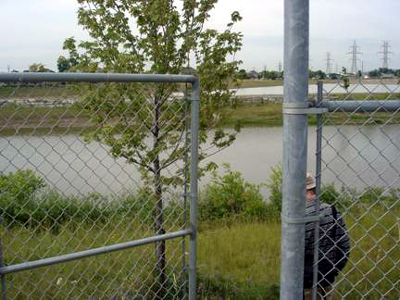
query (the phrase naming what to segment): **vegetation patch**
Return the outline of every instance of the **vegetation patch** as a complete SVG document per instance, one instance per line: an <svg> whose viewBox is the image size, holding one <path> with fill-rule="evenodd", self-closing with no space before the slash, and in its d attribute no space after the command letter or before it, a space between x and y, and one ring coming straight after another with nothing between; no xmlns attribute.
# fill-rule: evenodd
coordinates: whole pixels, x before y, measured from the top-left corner
<svg viewBox="0 0 400 300"><path fill-rule="evenodd" d="M279 299L279 284L281 224L280 219L281 195L281 167L275 167L267 184L271 196L267 201L261 197L258 185L253 185L243 180L241 174L225 166L225 173L221 175L214 174L211 182L201 193L199 208L198 261L198 294L201 299ZM149 195L145 190L139 190L133 195L121 195L111 198L93 194L77 197L66 197L49 188L45 181L30 171L18 171L14 173L0 176L0 208L4 262L8 265L30 260L142 238L152 234L152 208L154 203L148 201ZM362 191L340 188L329 184L322 187L322 201L333 204L342 212L347 224L352 246L349 263L338 278L336 290L349 299L358 299L360 294L368 294L374 299L385 293L389 299L397 297L393 284L400 276L396 263L400 258L396 245L399 238L397 217L400 213L399 190L386 190L380 187L370 187ZM153 269L155 264L154 244L55 266L30 271L28 282L24 272L6 275L8 296L12 298L25 297L24 290L28 290L31 298L49 297L55 299L87 297L137 297L146 296L151 298L158 288ZM181 261L182 239L177 239L166 242L168 268L166 284L168 299L184 294L183 284L184 278L178 275ZM165 222L167 230L179 230L182 224L174 221L182 217L182 206L176 203L165 206ZM25 286L30 289L19 290L18 286ZM368 281L363 280L368 273Z"/></svg>

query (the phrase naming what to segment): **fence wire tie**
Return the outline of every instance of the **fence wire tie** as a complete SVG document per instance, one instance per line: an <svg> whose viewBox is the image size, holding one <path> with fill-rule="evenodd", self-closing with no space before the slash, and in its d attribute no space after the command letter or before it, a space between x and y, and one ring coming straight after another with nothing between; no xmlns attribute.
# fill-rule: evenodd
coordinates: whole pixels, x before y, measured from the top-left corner
<svg viewBox="0 0 400 300"><path fill-rule="evenodd" d="M282 214L281 215L281 220L286 223L291 224L301 224L305 223L314 222L320 221L323 217L323 215L309 216L310 217L295 218L289 217Z"/></svg>
<svg viewBox="0 0 400 300"><path fill-rule="evenodd" d="M289 103L284 103L283 106L283 114L294 115L300 115L319 114L323 114L328 112L327 108L314 107L310 106L311 104L310 102L306 101L300 103L299 102Z"/></svg>

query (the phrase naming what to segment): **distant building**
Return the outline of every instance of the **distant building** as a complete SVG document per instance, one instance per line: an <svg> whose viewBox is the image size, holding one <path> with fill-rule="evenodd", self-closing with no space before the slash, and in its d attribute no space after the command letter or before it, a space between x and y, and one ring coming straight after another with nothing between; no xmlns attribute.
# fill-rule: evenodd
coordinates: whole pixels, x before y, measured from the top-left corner
<svg viewBox="0 0 400 300"><path fill-rule="evenodd" d="M254 70L251 71L247 73L247 78L250 79L259 79L261 78L261 74L257 72Z"/></svg>
<svg viewBox="0 0 400 300"><path fill-rule="evenodd" d="M382 73L381 76L381 78L395 78L395 75L391 73Z"/></svg>
<svg viewBox="0 0 400 300"><path fill-rule="evenodd" d="M342 76L338 73L329 73L328 75L327 73L327 78L330 79L340 79L340 76Z"/></svg>

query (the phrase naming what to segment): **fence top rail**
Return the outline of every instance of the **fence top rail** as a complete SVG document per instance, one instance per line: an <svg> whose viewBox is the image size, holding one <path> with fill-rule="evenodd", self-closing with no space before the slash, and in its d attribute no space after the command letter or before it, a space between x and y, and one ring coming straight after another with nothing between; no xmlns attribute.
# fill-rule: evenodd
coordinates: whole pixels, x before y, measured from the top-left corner
<svg viewBox="0 0 400 300"><path fill-rule="evenodd" d="M197 81L198 77L190 75L160 74L128 74L106 73L50 73L43 72L39 73L33 72L27 73L0 73L0 82L53 82L89 82L93 83L98 82L167 82L174 82L193 83Z"/></svg>
<svg viewBox="0 0 400 300"><path fill-rule="evenodd" d="M373 112L378 111L395 112L400 111L400 100L396 99L394 100L385 100L381 101L377 100L365 100L361 101L357 100L331 101L333 100L326 101L322 101L321 107L327 108L331 112L336 111L351 112L355 111L364 112Z"/></svg>

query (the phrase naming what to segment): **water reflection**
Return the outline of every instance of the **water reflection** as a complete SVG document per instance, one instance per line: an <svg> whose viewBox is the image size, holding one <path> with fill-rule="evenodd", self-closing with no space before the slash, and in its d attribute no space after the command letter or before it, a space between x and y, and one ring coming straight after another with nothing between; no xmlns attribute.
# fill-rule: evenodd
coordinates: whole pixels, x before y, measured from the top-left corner
<svg viewBox="0 0 400 300"><path fill-rule="evenodd" d="M386 85L378 84L351 84L347 90L339 84L327 83L323 85L325 93L334 94L345 94L349 92L353 93L392 93L399 92L399 85L393 84L384 84ZM283 86L269 86L271 87L266 87L248 88L238 89L236 93L239 96L249 96L272 95L283 95ZM309 94L317 94L317 85L315 84L313 85L309 85Z"/></svg>
<svg viewBox="0 0 400 300"><path fill-rule="evenodd" d="M99 143L93 142L86 144L81 137L74 135L62 136L22 136L0 137L0 168L3 173L13 172L18 169L33 169L50 184L64 193L73 194L96 192L105 194L122 192L134 189L140 184L140 177L134 166L126 163L123 159L115 159L109 155L107 147ZM358 188L374 185L388 187L399 187L400 161L400 125L395 125L380 127L365 126L361 128L355 126L335 127L324 127L323 150L323 170L322 181L326 183L334 182L337 186L346 185ZM271 168L282 162L282 127L274 127L270 128L245 128L240 132L234 145L208 159L220 164L229 163L232 169L241 172L246 180L255 183L264 183L269 179ZM316 136L314 127L309 127L308 153L308 169L314 172L315 168L315 144ZM209 181L209 177L204 177L200 183L201 187Z"/></svg>

